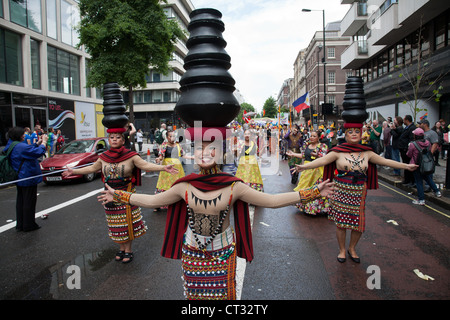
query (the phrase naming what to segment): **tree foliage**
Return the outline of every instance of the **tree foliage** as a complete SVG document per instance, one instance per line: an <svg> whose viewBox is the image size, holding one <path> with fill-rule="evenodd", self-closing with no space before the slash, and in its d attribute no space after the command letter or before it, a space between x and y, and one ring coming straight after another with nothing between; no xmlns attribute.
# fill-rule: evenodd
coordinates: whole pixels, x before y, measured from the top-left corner
<svg viewBox="0 0 450 320"><path fill-rule="evenodd" d="M273 97L269 97L265 102L263 108L264 111L265 109L265 117L273 118L277 117L278 112L278 108L277 108L275 99Z"/></svg>
<svg viewBox="0 0 450 320"><path fill-rule="evenodd" d="M91 87L99 87L106 82L116 82L120 85L131 89L138 86L146 87L145 75L149 72L150 65L159 72L167 75L169 68L169 64L174 48L173 44L177 38L183 37L183 32L176 21L167 18L158 0L79 0L81 20L79 27L80 41L79 46L84 45L87 53L91 56L89 63L90 71L86 84ZM129 97L132 103L132 90ZM132 110L130 106L130 117Z"/></svg>

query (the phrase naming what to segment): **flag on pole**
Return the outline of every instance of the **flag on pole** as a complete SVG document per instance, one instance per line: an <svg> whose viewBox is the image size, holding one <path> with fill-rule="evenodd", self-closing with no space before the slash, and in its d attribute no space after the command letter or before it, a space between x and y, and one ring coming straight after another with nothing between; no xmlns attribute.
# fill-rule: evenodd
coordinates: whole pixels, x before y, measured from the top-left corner
<svg viewBox="0 0 450 320"><path fill-rule="evenodd" d="M294 101L293 105L296 111L299 112L310 107L309 92L307 92L307 93L299 98L295 101Z"/></svg>

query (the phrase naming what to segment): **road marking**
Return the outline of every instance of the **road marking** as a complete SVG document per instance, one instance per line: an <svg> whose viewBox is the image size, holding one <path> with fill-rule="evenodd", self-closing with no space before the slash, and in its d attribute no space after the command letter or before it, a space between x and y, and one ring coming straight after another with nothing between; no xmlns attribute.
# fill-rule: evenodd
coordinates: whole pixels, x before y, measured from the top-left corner
<svg viewBox="0 0 450 320"><path fill-rule="evenodd" d="M401 195L409 199L414 200L416 200L413 198L408 196L403 193L380 182L379 183L379 184ZM450 218L450 215L449 215L434 208L426 204L425 203L425 207L426 207L448 218Z"/></svg>
<svg viewBox="0 0 450 320"><path fill-rule="evenodd" d="M44 210L39 212L35 214L35 217L38 218L45 214L49 214L50 213L68 206L85 199L93 196L104 190L104 188L100 188L102 189L95 190L88 193L79 197L73 199L60 204ZM14 221L10 223L0 227L0 233L1 233L15 227L16 223L16 221Z"/></svg>

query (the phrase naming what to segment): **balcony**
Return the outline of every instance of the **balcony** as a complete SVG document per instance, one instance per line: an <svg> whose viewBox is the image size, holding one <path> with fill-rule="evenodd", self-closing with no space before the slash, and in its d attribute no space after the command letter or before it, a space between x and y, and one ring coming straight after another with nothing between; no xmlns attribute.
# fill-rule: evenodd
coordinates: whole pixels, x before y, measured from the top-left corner
<svg viewBox="0 0 450 320"><path fill-rule="evenodd" d="M349 46L346 49L341 56L341 69L357 69L361 67L365 63L369 60L382 49L385 47L383 46L376 46L372 44L369 37L368 41L367 39L362 39L355 41Z"/></svg>
<svg viewBox="0 0 450 320"><path fill-rule="evenodd" d="M341 30L343 36L353 36L367 21L368 14L367 11L367 3L354 2L351 7L341 22Z"/></svg>
<svg viewBox="0 0 450 320"><path fill-rule="evenodd" d="M383 10L381 8L373 13L368 22L368 26L371 30L372 41L374 45L390 45L398 40L396 35L396 30L401 27L398 22L398 3L392 1L392 2L388 7Z"/></svg>

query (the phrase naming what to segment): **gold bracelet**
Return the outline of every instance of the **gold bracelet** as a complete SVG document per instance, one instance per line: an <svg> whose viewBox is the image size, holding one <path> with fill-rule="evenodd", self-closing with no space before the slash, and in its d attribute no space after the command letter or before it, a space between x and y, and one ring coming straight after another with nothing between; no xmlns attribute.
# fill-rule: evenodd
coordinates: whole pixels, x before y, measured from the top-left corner
<svg viewBox="0 0 450 320"><path fill-rule="evenodd" d="M303 204L305 204L315 199L320 197L320 192L317 186L314 186L312 187L306 189L300 190L299 189L300 199Z"/></svg>
<svg viewBox="0 0 450 320"><path fill-rule="evenodd" d="M132 193L130 192L119 190L115 190L113 197L113 200L114 202L123 203L129 204Z"/></svg>

